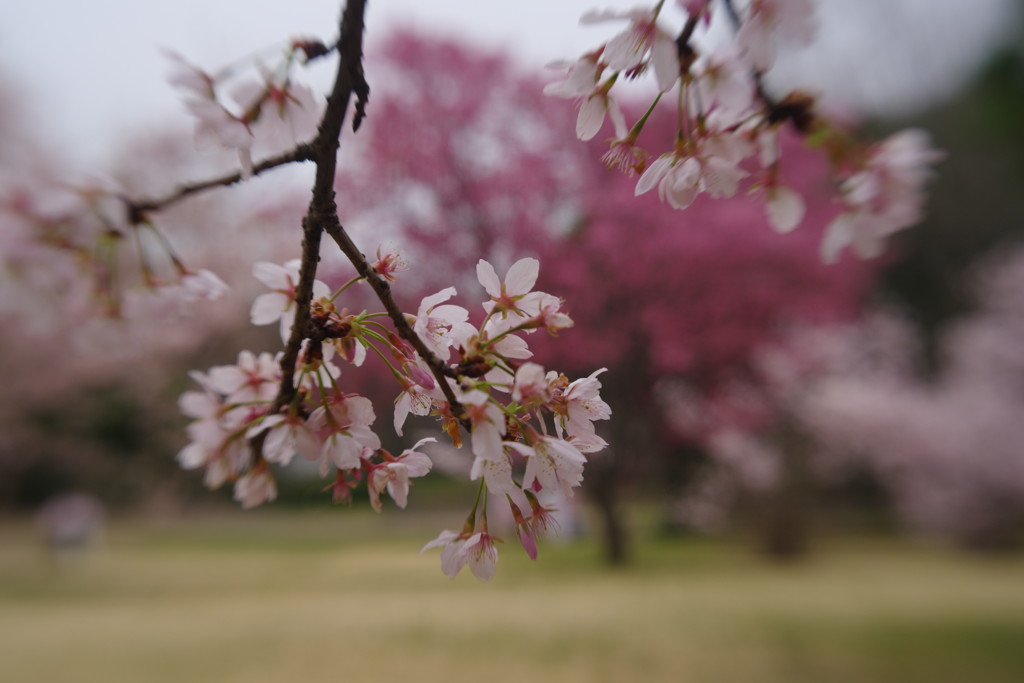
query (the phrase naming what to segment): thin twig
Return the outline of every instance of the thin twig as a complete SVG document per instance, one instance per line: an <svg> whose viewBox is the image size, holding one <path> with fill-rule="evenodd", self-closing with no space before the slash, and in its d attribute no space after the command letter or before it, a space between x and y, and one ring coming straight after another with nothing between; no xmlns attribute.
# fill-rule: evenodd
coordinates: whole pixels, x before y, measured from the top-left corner
<svg viewBox="0 0 1024 683"><path fill-rule="evenodd" d="M463 409L447 381L446 377L455 377L454 371L442 360L433 353L414 330L392 296L389 283L376 273L340 224L327 223L322 227L331 236L356 268L358 273L365 278L385 308L400 338L410 343L420 356L427 364L451 408L453 414L468 428L466 421L461 418Z"/></svg>
<svg viewBox="0 0 1024 683"><path fill-rule="evenodd" d="M122 198L127 207L130 223L136 224L144 221L148 212L161 210L191 195L219 187L227 187L243 180L241 172L234 172L220 177L198 182L181 185L163 198L135 200L126 197ZM255 176L265 171L288 164L312 160L312 146L305 142L290 150L266 159L254 165L251 175Z"/></svg>

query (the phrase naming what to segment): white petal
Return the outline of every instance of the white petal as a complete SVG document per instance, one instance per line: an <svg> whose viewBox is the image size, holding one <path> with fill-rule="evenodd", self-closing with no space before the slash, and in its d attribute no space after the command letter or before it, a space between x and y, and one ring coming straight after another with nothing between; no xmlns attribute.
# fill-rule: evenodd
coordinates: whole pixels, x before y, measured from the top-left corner
<svg viewBox="0 0 1024 683"><path fill-rule="evenodd" d="M582 102L577 120L576 134L579 140L586 141L592 139L600 130L603 124L607 108L606 97L599 95L592 95Z"/></svg>
<svg viewBox="0 0 1024 683"><path fill-rule="evenodd" d="M651 164L639 179L635 191L635 195L638 196L647 192L654 188L670 169L673 157L669 156L663 156Z"/></svg>
<svg viewBox="0 0 1024 683"><path fill-rule="evenodd" d="M457 293L455 287L448 287L432 295L425 297L421 302L418 315L417 317L421 317L431 310L438 304L449 299Z"/></svg>
<svg viewBox="0 0 1024 683"><path fill-rule="evenodd" d="M533 287L538 277L539 271L539 261L534 258L523 258L512 265L505 277L506 293L511 296L516 296L528 293Z"/></svg>
<svg viewBox="0 0 1024 683"><path fill-rule="evenodd" d="M209 453L206 449L194 443L190 443L178 453L177 458L179 465L185 469L195 469L203 465L208 461Z"/></svg>
<svg viewBox="0 0 1024 683"><path fill-rule="evenodd" d="M677 47L673 39L659 30L656 35L652 51L652 59L659 90L663 92L670 90L680 78L680 66Z"/></svg>
<svg viewBox="0 0 1024 683"><path fill-rule="evenodd" d="M282 314L291 304L291 300L283 294L276 292L268 292L260 295L254 300L250 315L252 324L257 325L263 325L272 323L278 320Z"/></svg>
<svg viewBox="0 0 1024 683"><path fill-rule="evenodd" d="M853 217L845 212L832 221L827 228L821 246L821 257L824 263L835 263L840 252L853 241L852 229Z"/></svg>
<svg viewBox="0 0 1024 683"><path fill-rule="evenodd" d="M783 234L791 231L802 221L805 211L805 203L800 194L787 186L777 186L770 191L766 207L767 215L771 224L776 231Z"/></svg>
<svg viewBox="0 0 1024 683"><path fill-rule="evenodd" d="M489 296L497 298L501 295L501 285L500 280L495 270L491 264L482 259L478 263L476 269L478 280Z"/></svg>

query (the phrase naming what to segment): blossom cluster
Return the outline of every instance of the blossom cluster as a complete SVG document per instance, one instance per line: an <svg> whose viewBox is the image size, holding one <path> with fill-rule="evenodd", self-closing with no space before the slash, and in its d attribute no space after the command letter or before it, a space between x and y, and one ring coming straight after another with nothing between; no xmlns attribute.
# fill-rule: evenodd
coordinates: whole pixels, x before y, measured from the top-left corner
<svg viewBox="0 0 1024 683"><path fill-rule="evenodd" d="M227 286L216 274L206 269L190 269L174 250L159 227L145 216L132 216L119 190L111 184L94 183L75 186L44 181L30 176L5 177L0 198L0 270L13 277L4 284L50 297L62 307L62 317L69 320L80 320L98 313L110 317L121 317L132 300L128 295L141 291L155 294L172 303L181 304L218 298L227 292ZM27 306L38 300L33 296L25 296Z"/></svg>
<svg viewBox="0 0 1024 683"><path fill-rule="evenodd" d="M580 23L626 22L626 29L576 60L551 65L566 72L564 80L547 85L546 94L576 100L579 110L576 132L581 141L596 137L609 117L615 130L604 159L610 166L639 177L635 191L638 196L656 189L660 199L676 209L686 209L702 193L714 198L734 197L743 187L764 202L766 217L775 230L784 233L795 229L805 217L805 199L782 181L779 130L787 122L812 145L821 146L832 166L837 195L843 210L828 227L821 249L823 260L832 261L849 245L862 257L878 255L885 237L921 220L922 188L929 175L928 166L940 158L922 131L905 131L874 147L859 143L821 113L810 95L797 90L777 99L768 94L761 76L774 65L777 41L806 45L815 37L814 0L752 0L742 15L731 0L677 0L688 20L678 36L671 35L658 21L666 3L662 0L652 6L623 11L591 11L583 15ZM676 101L679 125L669 150L654 156L637 144L650 114L660 102ZM630 128L613 89L617 84L653 72L658 93L644 115ZM693 36L708 29L714 10L727 12L736 28L730 42L696 41Z"/></svg>
<svg viewBox="0 0 1024 683"><path fill-rule="evenodd" d="M314 133L323 109L309 87L296 81L293 75L295 63L304 64L329 52L328 48L318 41L297 39L289 42L275 67L271 68L261 61L254 61L252 69L240 68L249 64L236 65L211 74L190 63L176 52L167 51L166 55L171 64L167 80L182 92L185 106L195 120L196 143L217 145L237 152L243 179L253 173L253 148L258 141L272 146L280 141L290 144L305 141Z"/></svg>
<svg viewBox="0 0 1024 683"><path fill-rule="evenodd" d="M270 465L287 466L296 455L316 463L336 501L350 501L353 489L365 482L372 507L381 510L380 496L386 492L398 506L405 507L411 479L428 474L432 461L420 448L437 440L427 437L396 457L383 448L375 427L376 413L368 398L344 392L340 362L360 367L370 352L386 364L401 389L394 406L393 428L401 436L409 415L436 416L456 447L462 447L461 429L468 430L473 461L471 479L479 482L478 497L461 531L445 531L426 547L443 546L442 569L453 577L466 563L479 579L493 576L497 554L486 520L486 497L495 496L509 504L518 540L532 558L537 557L536 536L550 525L550 510L541 505L536 494L549 489L570 497L582 480L586 455L606 447L593 422L611 417L608 405L600 398L599 372L574 381L532 362L527 336L541 328L553 335L573 325L560 298L534 289L540 262L529 257L514 263L502 280L488 261L479 261L476 274L487 295L480 324L471 323L468 309L449 302L457 292L452 286L422 299L415 315L404 317L429 352L425 358L384 323L387 313L351 313L335 303L347 288L364 280L358 276L331 293L326 284L316 281L307 330L291 385L296 388L290 400L280 401L281 358L243 351L235 364L192 374L200 389L186 392L179 401L182 412L193 420L187 429L191 440L177 458L188 469L205 468L205 484L214 488L233 481L235 498L248 508L276 498L275 478ZM253 274L271 290L255 299L251 312L253 324L280 324L283 338L296 323L296 293L300 262L255 264ZM401 259L389 252L372 264L375 272L392 279Z"/></svg>

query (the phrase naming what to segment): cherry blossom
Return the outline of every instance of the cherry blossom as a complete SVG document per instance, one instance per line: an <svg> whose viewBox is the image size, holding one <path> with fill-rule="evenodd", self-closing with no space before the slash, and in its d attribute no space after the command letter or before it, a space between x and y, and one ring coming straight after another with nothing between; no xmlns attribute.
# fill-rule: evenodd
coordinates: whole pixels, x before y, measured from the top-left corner
<svg viewBox="0 0 1024 683"><path fill-rule="evenodd" d="M306 459L315 459L321 448L320 441L302 418L297 416L278 415L268 416L246 433L247 438L252 438L262 433L266 433L262 453L265 460L283 465L287 465L296 453L301 453Z"/></svg>
<svg viewBox="0 0 1024 683"><path fill-rule="evenodd" d="M676 209L685 209L693 203L700 191L701 171L700 162L694 157L664 156L653 162L639 179L635 191L637 195L642 195L657 186L659 198Z"/></svg>
<svg viewBox="0 0 1024 683"><path fill-rule="evenodd" d="M273 291L258 296L254 301L251 311L251 320L253 325L264 325L279 321L282 341L288 341L295 316L295 288L298 281L300 264L299 260L291 260L282 265L266 262L258 262L253 266L253 276ZM313 285L314 298L329 297L330 291L326 284L318 280Z"/></svg>
<svg viewBox="0 0 1024 683"><path fill-rule="evenodd" d="M376 511L381 511L380 495L385 489L400 508L406 508L410 478L425 476L431 469L432 463L429 457L417 451L424 443L437 443L433 436L419 440L412 448L406 450L397 458L373 467L367 483L371 505Z"/></svg>
<svg viewBox="0 0 1024 683"><path fill-rule="evenodd" d="M923 185L931 175L930 165L941 159L943 154L930 148L928 135L922 131L912 129L899 132L867 152L863 169L849 176L842 184L842 199L848 210L833 221L827 230L822 247L823 258L828 262L834 261L841 250L851 245L860 256L867 258L878 255L882 250L885 238L893 233L919 222L922 216L924 201Z"/></svg>
<svg viewBox="0 0 1024 683"><path fill-rule="evenodd" d="M385 249L383 255L381 251L382 247L378 247L376 254L377 260L370 266L374 271L383 278L392 282L397 280L396 273L407 270L409 266L406 260L393 248Z"/></svg>
<svg viewBox="0 0 1024 683"><path fill-rule="evenodd" d="M580 484L586 459L581 452L570 443L561 439L535 434L528 445L519 443L509 445L528 458L523 480L524 487L529 487L536 481L541 487L561 492L565 497L572 497L573 493L572 489Z"/></svg>
<svg viewBox="0 0 1024 683"><path fill-rule="evenodd" d="M396 400L394 413L393 424L396 433L401 436L405 422L409 414L423 416L428 415L434 406L443 404L445 400L442 391L436 386L427 388L416 382L407 382L402 392ZM430 376L421 360L412 365L406 366L407 369L415 368L419 377Z"/></svg>
<svg viewBox="0 0 1024 683"><path fill-rule="evenodd" d="M276 483L267 469L249 471L235 482L234 498L241 503L243 508L249 508L257 506L275 499L277 495Z"/></svg>
<svg viewBox="0 0 1024 683"><path fill-rule="evenodd" d="M606 115L610 115L617 128L625 128L624 118L617 102L609 94L610 84L598 84L601 71L594 56L586 55L576 62L553 62L549 67L567 69L567 78L563 81L550 84L543 90L547 95L577 100L579 107L576 129L577 138L584 141L592 139L602 128Z"/></svg>
<svg viewBox="0 0 1024 683"><path fill-rule="evenodd" d="M659 10L639 8L622 12L608 11L589 11L582 16L580 22L586 24L625 19L630 22L630 26L608 41L604 47L602 58L609 68L615 71L628 71L638 68L649 55L653 65L659 89L664 92L672 88L679 78L679 63L677 49L674 38L658 26L656 21Z"/></svg>
<svg viewBox="0 0 1024 683"><path fill-rule="evenodd" d="M523 405L542 405L551 402L553 395L549 377L545 373L543 367L536 363L524 363L516 372L512 394L512 400Z"/></svg>
<svg viewBox="0 0 1024 683"><path fill-rule="evenodd" d="M689 102L692 112L709 112L716 108L731 118L739 119L755 105L755 93L751 86L751 79L747 66L741 60L734 45L724 44L701 56L694 65L693 72L697 87L698 100Z"/></svg>
<svg viewBox="0 0 1024 683"><path fill-rule="evenodd" d="M181 279L180 286L183 297L186 301L211 300L218 299L227 293L229 287L214 272L205 269L185 274Z"/></svg>
<svg viewBox="0 0 1024 683"><path fill-rule="evenodd" d="M479 390L472 390L463 394L460 398L461 403L465 406L468 418L472 426L471 435L472 449L477 458L486 461L497 461L503 458L502 437L504 430L504 419L500 408L492 403L488 394Z"/></svg>
<svg viewBox="0 0 1024 683"><path fill-rule="evenodd" d="M749 9L749 15L742 24L736 36L736 43L744 59L757 71L764 72L773 66L776 55L775 42L780 39L799 44L806 44L812 41L816 28L816 23L813 0L753 0Z"/></svg>
<svg viewBox="0 0 1024 683"><path fill-rule="evenodd" d="M426 297L422 300L415 317L414 330L434 354L441 358L446 358L451 354L449 350L456 335L472 334L473 328L466 323L469 313L465 308L451 304L441 304L456 294L455 287L448 287L435 294Z"/></svg>
<svg viewBox="0 0 1024 683"><path fill-rule="evenodd" d="M280 367L269 353L254 354L246 349L239 353L237 365L213 367L209 372L207 382L212 389L226 396L226 403L246 403L272 400L277 390L277 386L280 380Z"/></svg>
<svg viewBox="0 0 1024 683"><path fill-rule="evenodd" d="M483 304L488 315L496 311L504 318L511 312L524 316L531 315L522 308L533 298L530 294L539 274L539 260L532 258L524 258L513 264L509 269L504 280L500 280L491 264L481 259L477 265L477 278L491 299Z"/></svg>
<svg viewBox="0 0 1024 683"><path fill-rule="evenodd" d="M498 554L494 538L485 531L459 534L453 531L445 530L435 539L424 546L420 552L436 547L442 547L441 562L443 572L451 578L455 578L464 566L468 565L473 574L480 580L487 581L494 577Z"/></svg>
<svg viewBox="0 0 1024 683"><path fill-rule="evenodd" d="M611 416L611 407L598 395L602 384L596 377L608 369L601 368L585 378L578 379L569 384L564 393L565 411L563 420L555 421L558 428L564 428L567 434L575 440L571 441L575 447L584 452L600 450L607 445L604 440L597 436L593 422L597 420L608 420Z"/></svg>
<svg viewBox="0 0 1024 683"><path fill-rule="evenodd" d="M498 459L486 459L477 457L474 461L470 474L470 480L476 481L482 478L487 489L490 493L507 498L515 510L527 510L529 504L520 485L513 478L512 462L506 453ZM510 446L512 442L505 442L505 446Z"/></svg>
<svg viewBox="0 0 1024 683"><path fill-rule="evenodd" d="M370 428L375 419L372 403L364 397L356 396L335 396L315 410L308 419L308 425L311 430L326 432L319 454L321 476L327 473L330 463L339 469L352 469L360 466L360 459L365 451L373 451L380 448L381 444L379 437ZM318 458L316 453L310 459Z"/></svg>
<svg viewBox="0 0 1024 683"><path fill-rule="evenodd" d="M254 138L271 143L279 140L292 144L307 140L314 134L321 115L321 108L312 90L307 86L286 79L282 82L265 68L260 68L260 81L246 81L237 85L230 95L240 106L250 124Z"/></svg>
<svg viewBox="0 0 1024 683"><path fill-rule="evenodd" d="M780 233L786 233L796 228L802 220L806 210L806 205L801 195L791 188L778 184L766 189L767 199L765 206L766 213L770 223L775 230Z"/></svg>
<svg viewBox="0 0 1024 683"><path fill-rule="evenodd" d="M458 533L450 530L444 530L433 540L429 542L420 550L421 554L430 548L441 547L441 564L443 573L454 579L465 564L465 557L461 554L466 539Z"/></svg>

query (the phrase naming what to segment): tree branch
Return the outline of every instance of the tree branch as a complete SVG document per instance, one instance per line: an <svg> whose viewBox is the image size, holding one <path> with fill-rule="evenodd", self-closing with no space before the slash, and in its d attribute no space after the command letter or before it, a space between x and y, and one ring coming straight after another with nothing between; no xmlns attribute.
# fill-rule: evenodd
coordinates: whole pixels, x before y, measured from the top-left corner
<svg viewBox="0 0 1024 683"><path fill-rule="evenodd" d="M299 279L295 291L296 316L281 360L282 378L278 393L270 409L272 415L291 401L295 394L294 375L301 343L311 333L310 310L319 255L321 236L326 224L339 224L333 190L342 126L352 93L357 91L364 108L368 90L362 69L362 47L366 0L349 0L342 14L338 44L339 62L334 84L327 100L327 107L316 136L311 145L311 159L317 166L309 208L302 222L303 242Z"/></svg>
<svg viewBox="0 0 1024 683"><path fill-rule="evenodd" d="M339 222L325 224L324 229L334 240L356 268L359 274L364 277L384 306L399 336L409 342L430 368L455 416L468 427L462 417L463 409L447 381L447 377L457 377L449 365L435 355L416 333L394 300L389 284L373 270L366 258L358 249Z"/></svg>
<svg viewBox="0 0 1024 683"><path fill-rule="evenodd" d="M230 186L242 181L242 173L236 172L219 177L198 182L181 185L171 193L161 198L136 200L126 197L121 197L126 205L130 223L137 224L144 221L148 212L161 210L187 197L213 188ZM266 159L255 165L252 172L253 176L274 168L292 163L312 160L312 146L308 143L303 143L288 151Z"/></svg>

